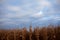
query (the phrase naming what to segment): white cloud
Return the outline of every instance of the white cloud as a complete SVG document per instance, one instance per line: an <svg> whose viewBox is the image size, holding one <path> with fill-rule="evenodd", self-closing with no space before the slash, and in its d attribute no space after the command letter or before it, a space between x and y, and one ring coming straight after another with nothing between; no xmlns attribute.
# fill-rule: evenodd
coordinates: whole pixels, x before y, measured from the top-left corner
<svg viewBox="0 0 60 40"><path fill-rule="evenodd" d="M43 21L43 22L49 19L47 17L43 17L41 18L40 18L32 22L33 23L34 23L38 22Z"/></svg>
<svg viewBox="0 0 60 40"><path fill-rule="evenodd" d="M54 20L60 20L60 17L55 17Z"/></svg>
<svg viewBox="0 0 60 40"><path fill-rule="evenodd" d="M0 18L0 22L2 22L10 20L11 19L5 18Z"/></svg>
<svg viewBox="0 0 60 40"><path fill-rule="evenodd" d="M28 18L24 18L19 20L24 23L24 22L27 23L25 22L30 22L32 20Z"/></svg>
<svg viewBox="0 0 60 40"><path fill-rule="evenodd" d="M40 2L37 2L41 5L40 6L42 10L44 7L51 7L52 6L51 2L50 2L46 0L37 0Z"/></svg>
<svg viewBox="0 0 60 40"><path fill-rule="evenodd" d="M57 20L55 21L60 20L60 17L58 16L46 16L48 17L43 17L36 20L31 23L35 23L40 21L44 21L53 20Z"/></svg>
<svg viewBox="0 0 60 40"><path fill-rule="evenodd" d="M27 3L27 4L22 5L21 7L19 6L7 5L6 8L10 11L16 11L16 13L15 14L12 13L13 14L10 13L6 15L7 17L12 18L12 17L15 17L15 18L20 18L27 15L30 15L31 13L32 17L42 17L44 15L37 11L42 10L46 6L50 7L52 5L50 4L51 3L45 0L40 0L39 1L35 3L35 2L34 3ZM39 6L35 7L35 4L39 5ZM31 8L33 6L34 8ZM32 5L32 4L34 4ZM38 2L39 2L39 3ZM38 4L37 3L38 3ZM33 5L34 5L34 6ZM37 12L38 12L38 13Z"/></svg>
<svg viewBox="0 0 60 40"><path fill-rule="evenodd" d="M51 4L51 3L47 1L42 1L41 4L43 6L49 6L50 8Z"/></svg>
<svg viewBox="0 0 60 40"><path fill-rule="evenodd" d="M31 21L29 18L25 18L19 19L14 19L2 18L1 20L0 18L0 22L2 22L1 26L2 25L7 25L14 24L14 25L22 23L27 23Z"/></svg>
<svg viewBox="0 0 60 40"><path fill-rule="evenodd" d="M3 17L10 18L21 18L27 16L25 15L30 15L28 14L24 13L26 14L18 12L16 13L9 13L5 14L5 16Z"/></svg>
<svg viewBox="0 0 60 40"><path fill-rule="evenodd" d="M7 9L11 11L20 11L22 9L18 6L15 6L10 5L6 6Z"/></svg>
<svg viewBox="0 0 60 40"><path fill-rule="evenodd" d="M39 17L43 17L44 16L43 12L40 11L39 13L32 14L32 17L39 18Z"/></svg>
<svg viewBox="0 0 60 40"><path fill-rule="evenodd" d="M60 0L55 0L55 3L60 4Z"/></svg>

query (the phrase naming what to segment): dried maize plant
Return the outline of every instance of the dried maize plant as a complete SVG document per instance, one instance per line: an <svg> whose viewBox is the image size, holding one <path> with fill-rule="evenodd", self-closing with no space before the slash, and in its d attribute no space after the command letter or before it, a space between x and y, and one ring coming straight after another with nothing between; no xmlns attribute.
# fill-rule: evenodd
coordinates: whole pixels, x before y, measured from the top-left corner
<svg viewBox="0 0 60 40"><path fill-rule="evenodd" d="M22 40L22 30L21 28L20 35L20 40Z"/></svg>
<svg viewBox="0 0 60 40"><path fill-rule="evenodd" d="M14 34L13 30L9 30L11 31L8 31L7 36L7 40L14 40Z"/></svg>
<svg viewBox="0 0 60 40"><path fill-rule="evenodd" d="M52 40L56 40L56 38L54 26L53 25L51 29L52 31Z"/></svg>
<svg viewBox="0 0 60 40"><path fill-rule="evenodd" d="M0 31L0 40L1 40L1 29Z"/></svg>
<svg viewBox="0 0 60 40"><path fill-rule="evenodd" d="M22 40L26 40L26 35L27 37L26 32L27 32L26 28L23 28L22 31Z"/></svg>
<svg viewBox="0 0 60 40"><path fill-rule="evenodd" d="M2 30L0 30L0 40L2 39Z"/></svg>
<svg viewBox="0 0 60 40"><path fill-rule="evenodd" d="M30 26L29 33L29 40L32 40L32 26Z"/></svg>
<svg viewBox="0 0 60 40"><path fill-rule="evenodd" d="M16 40L16 30L13 30L14 36L14 40Z"/></svg>
<svg viewBox="0 0 60 40"><path fill-rule="evenodd" d="M21 29L17 29L9 30L0 30L0 40L60 40L60 26L56 26L56 27L50 25L50 27L49 25L46 29L46 27L42 27L42 28L37 27L33 30L32 31L32 27L31 25L29 31L25 28Z"/></svg>
<svg viewBox="0 0 60 40"><path fill-rule="evenodd" d="M19 36L21 35L21 30L15 30L16 34L15 32L16 38L15 40L19 40L23 39Z"/></svg>
<svg viewBox="0 0 60 40"><path fill-rule="evenodd" d="M55 28L56 38L56 40L60 40L60 26L59 26Z"/></svg>
<svg viewBox="0 0 60 40"><path fill-rule="evenodd" d="M56 35L55 37L55 31L53 26L52 26L47 28L48 34L47 33L48 37L48 40L55 40Z"/></svg>
<svg viewBox="0 0 60 40"><path fill-rule="evenodd" d="M40 35L42 39L40 40L47 40L47 28L45 27L43 27L40 32Z"/></svg>
<svg viewBox="0 0 60 40"><path fill-rule="evenodd" d="M11 30L7 30L6 34L6 36L7 34L6 39L9 40L8 35L10 34L8 34L10 31Z"/></svg>
<svg viewBox="0 0 60 40"><path fill-rule="evenodd" d="M56 40L56 35L55 26L54 28L53 32L54 30L53 35L53 39Z"/></svg>
<svg viewBox="0 0 60 40"><path fill-rule="evenodd" d="M34 33L36 38L36 40L39 40L39 37L40 33L39 35L40 30L39 32L39 27L38 27L34 29Z"/></svg>
<svg viewBox="0 0 60 40"><path fill-rule="evenodd" d="M7 36L6 31L2 30L0 32L0 40L8 40L6 38Z"/></svg>

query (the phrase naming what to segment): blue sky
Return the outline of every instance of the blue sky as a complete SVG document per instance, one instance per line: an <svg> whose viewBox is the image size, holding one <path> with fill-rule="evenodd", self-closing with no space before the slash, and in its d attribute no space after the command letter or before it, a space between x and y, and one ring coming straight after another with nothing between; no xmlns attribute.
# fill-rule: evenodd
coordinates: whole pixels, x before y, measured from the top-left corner
<svg viewBox="0 0 60 40"><path fill-rule="evenodd" d="M4 28L8 28L6 29L11 28L22 28L23 26L27 26L25 27L29 28L29 26L31 23L33 27L36 26L43 26L51 24L55 24L53 25L58 24L60 24L59 21L60 23L60 0L1 0L0 3L0 29Z"/></svg>

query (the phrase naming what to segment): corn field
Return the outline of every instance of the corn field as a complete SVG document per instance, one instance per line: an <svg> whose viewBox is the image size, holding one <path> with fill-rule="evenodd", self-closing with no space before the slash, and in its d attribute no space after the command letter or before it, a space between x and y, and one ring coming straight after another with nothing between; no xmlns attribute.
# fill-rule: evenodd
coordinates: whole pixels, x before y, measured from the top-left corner
<svg viewBox="0 0 60 40"><path fill-rule="evenodd" d="M0 30L0 40L60 40L60 26L55 26L57 27L51 26L45 27L39 28L41 27L37 27L32 30L32 26L31 25L28 31L26 28L18 29L6 30Z"/></svg>

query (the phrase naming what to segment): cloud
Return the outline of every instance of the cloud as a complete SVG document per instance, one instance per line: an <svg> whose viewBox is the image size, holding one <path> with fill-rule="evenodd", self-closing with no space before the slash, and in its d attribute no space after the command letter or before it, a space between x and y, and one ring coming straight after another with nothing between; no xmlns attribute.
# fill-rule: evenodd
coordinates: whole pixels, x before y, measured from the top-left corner
<svg viewBox="0 0 60 40"><path fill-rule="evenodd" d="M45 7L51 7L52 6L51 2L50 2L46 0L38 0L41 8L42 9Z"/></svg>
<svg viewBox="0 0 60 40"><path fill-rule="evenodd" d="M58 10L59 8L58 8L58 4L59 4L58 2L59 2L59 0L56 0L57 2L55 3L54 2L53 3L47 0L34 0L32 1L32 0L22 0L23 1L22 4L21 3L19 4L17 0L9 0L10 2L5 5L7 10L6 11L8 12L4 14L1 14L4 15L4 17L2 16L4 18L0 19L0 22L2 22L2 24L8 25L7 24L14 24L14 25L17 24L20 25L20 23L30 23L30 22L39 24L37 22L40 22L43 23L49 21L49 20L56 20L57 21L60 20L60 17L56 16L54 14L59 14L60 13L60 10ZM17 6L18 3L19 5ZM21 0L20 1L21 2ZM17 3L16 2L17 1ZM54 5L54 4L56 4ZM56 10L56 9L58 9ZM7 2L7 1L6 2ZM11 1L12 1L12 2ZM16 5L15 4L16 4ZM57 6L56 5L57 5ZM0 16L1 17L1 16ZM31 18L30 17L31 17Z"/></svg>
<svg viewBox="0 0 60 40"><path fill-rule="evenodd" d="M24 3L21 5L21 7L20 6L7 5L7 7L6 8L11 11L15 11L16 13L15 14L11 13L10 14L8 13L6 16L8 17L11 17L11 18L14 17L14 18L21 18L21 17L25 17L26 15L32 15L32 18L34 16L34 17L42 17L44 13L42 14L39 13L40 11L43 10L43 9L45 6L50 7L51 6L51 3L49 1L46 1L46 0L38 0L38 1L36 0L35 1L32 1L32 3L29 1L26 0L25 2L23 1ZM26 3L25 5L24 3ZM27 1L27 3L26 2ZM37 1L37 2L36 2ZM28 2L29 2L29 3Z"/></svg>
<svg viewBox="0 0 60 40"><path fill-rule="evenodd" d="M60 5L60 0L55 0L55 4L56 3Z"/></svg>
<svg viewBox="0 0 60 40"><path fill-rule="evenodd" d="M41 22L39 21L45 22L50 20L53 21L55 20L56 21L60 20L60 16L51 15L49 16L40 18L32 22L32 23Z"/></svg>
<svg viewBox="0 0 60 40"><path fill-rule="evenodd" d="M33 14L30 16L36 18L43 17L44 16L43 12L40 11L41 12Z"/></svg>
<svg viewBox="0 0 60 40"><path fill-rule="evenodd" d="M0 4L1 2L2 4L7 0L0 0Z"/></svg>
<svg viewBox="0 0 60 40"><path fill-rule="evenodd" d="M30 19L14 19L16 20L12 19L10 19L4 18L6 19L1 19L0 22L0 26L6 25L6 26L10 25L8 26L13 25L20 25L25 23L25 24L31 21Z"/></svg>
<svg viewBox="0 0 60 40"><path fill-rule="evenodd" d="M10 20L11 19L5 18L0 18L0 22L2 22Z"/></svg>
<svg viewBox="0 0 60 40"><path fill-rule="evenodd" d="M18 6L16 6L8 5L6 8L11 11L20 11L22 9Z"/></svg>
<svg viewBox="0 0 60 40"><path fill-rule="evenodd" d="M40 2L42 6L46 6L50 7L51 5L52 4L48 1L44 1Z"/></svg>
<svg viewBox="0 0 60 40"><path fill-rule="evenodd" d="M18 12L14 13L8 13L4 15L4 18L22 18L28 16L30 13L29 14L25 13L25 14Z"/></svg>
<svg viewBox="0 0 60 40"><path fill-rule="evenodd" d="M51 1L46 1L48 5L46 7L44 6L46 8L42 8L42 10L46 16L49 15L51 15L60 14L60 6L57 1L59 0L53 0Z"/></svg>
<svg viewBox="0 0 60 40"><path fill-rule="evenodd" d="M60 20L60 17L55 17L54 20Z"/></svg>
<svg viewBox="0 0 60 40"><path fill-rule="evenodd" d="M17 24L15 22L10 19L6 18L0 18L0 26L6 25L15 24Z"/></svg>

